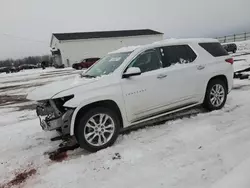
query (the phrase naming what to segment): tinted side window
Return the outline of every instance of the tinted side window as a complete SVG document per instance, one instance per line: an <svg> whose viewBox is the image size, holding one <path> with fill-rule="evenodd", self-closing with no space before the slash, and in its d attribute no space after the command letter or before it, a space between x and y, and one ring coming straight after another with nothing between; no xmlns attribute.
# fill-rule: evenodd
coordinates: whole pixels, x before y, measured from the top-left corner
<svg viewBox="0 0 250 188"><path fill-rule="evenodd" d="M100 59L97 58L90 58L89 61L91 62L95 62Z"/></svg>
<svg viewBox="0 0 250 188"><path fill-rule="evenodd" d="M197 56L193 50L187 45L176 45L174 46L168 46L159 48L163 64L163 67L167 67L177 63L183 64L184 63L189 63L193 62L196 58Z"/></svg>
<svg viewBox="0 0 250 188"><path fill-rule="evenodd" d="M140 68L142 73L154 70L161 68L162 68L162 65L159 57L156 51L157 50L148 50L139 55L136 59L133 60L129 66L130 67L138 67Z"/></svg>
<svg viewBox="0 0 250 188"><path fill-rule="evenodd" d="M216 42L212 43L200 43L198 44L213 56L216 57L228 55L228 53L223 47L220 43Z"/></svg>

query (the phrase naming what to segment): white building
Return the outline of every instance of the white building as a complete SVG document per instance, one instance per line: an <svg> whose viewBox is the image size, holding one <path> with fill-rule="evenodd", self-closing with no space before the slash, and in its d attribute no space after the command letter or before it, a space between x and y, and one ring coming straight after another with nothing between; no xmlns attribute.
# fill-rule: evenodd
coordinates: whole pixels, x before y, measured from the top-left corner
<svg viewBox="0 0 250 188"><path fill-rule="evenodd" d="M109 52L125 46L143 45L162 40L163 38L163 33L147 29L142 30L130 30L112 31L90 32L68 33L53 33L52 36L50 45L52 54L54 59L55 63L59 65L63 63L66 67L68 66L72 66L72 64L80 61L83 59L88 58L97 57L101 58Z"/></svg>

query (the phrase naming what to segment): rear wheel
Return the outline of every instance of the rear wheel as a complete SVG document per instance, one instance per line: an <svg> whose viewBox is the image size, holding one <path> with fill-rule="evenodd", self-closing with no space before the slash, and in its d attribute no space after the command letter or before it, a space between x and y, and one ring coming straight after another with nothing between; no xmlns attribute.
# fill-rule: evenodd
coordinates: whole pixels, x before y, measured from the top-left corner
<svg viewBox="0 0 250 188"><path fill-rule="evenodd" d="M77 125L75 134L78 142L81 148L85 149L91 152L94 152L103 149L112 145L116 140L118 136L120 129L120 122L116 113L112 110L107 108L101 107L97 107L95 108L90 110L83 115L79 120Z"/></svg>
<svg viewBox="0 0 250 188"><path fill-rule="evenodd" d="M228 91L227 90L226 83L223 81L219 79L213 79L215 80L211 80L208 84L206 92L205 97L203 104L206 109L213 111L211 110L216 110L220 109L224 106L227 99L227 95Z"/></svg>

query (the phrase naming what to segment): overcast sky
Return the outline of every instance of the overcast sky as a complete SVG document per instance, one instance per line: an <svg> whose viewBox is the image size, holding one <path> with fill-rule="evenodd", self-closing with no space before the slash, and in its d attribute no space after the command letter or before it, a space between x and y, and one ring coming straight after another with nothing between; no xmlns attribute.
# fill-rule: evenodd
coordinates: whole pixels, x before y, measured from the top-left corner
<svg viewBox="0 0 250 188"><path fill-rule="evenodd" d="M32 55L40 55L49 53L49 43L52 32L77 32L105 30L136 29L150 28L165 33L165 38L196 37L213 37L247 31L250 32L250 0L0 0L0 59L11 58L17 58Z"/></svg>

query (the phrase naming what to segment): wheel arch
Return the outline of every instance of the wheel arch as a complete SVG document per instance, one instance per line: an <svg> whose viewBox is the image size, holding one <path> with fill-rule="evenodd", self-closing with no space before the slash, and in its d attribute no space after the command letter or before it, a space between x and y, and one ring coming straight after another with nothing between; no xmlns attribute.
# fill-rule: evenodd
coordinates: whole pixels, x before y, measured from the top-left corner
<svg viewBox="0 0 250 188"><path fill-rule="evenodd" d="M223 75L217 75L213 77L208 81L205 94L202 105L204 106L202 107L204 107L210 111L221 109L224 105L226 101L227 100L228 88L229 87L228 84L228 80L226 76L222 74ZM225 95L223 100L221 104L218 105L220 106L215 106L215 105L211 103L210 98L210 90L209 90L211 86L215 86L210 84L211 82L216 81L216 80L224 83L226 88L225 88L227 91L225 94L224 92ZM212 83L215 84L216 84L216 82Z"/></svg>
<svg viewBox="0 0 250 188"><path fill-rule="evenodd" d="M122 127L120 128L123 128L123 119L121 110L118 105L114 100L108 99L104 99L106 100L101 100L97 101L82 105L76 108L76 109L73 114L71 124L70 131L70 135L75 135L75 127L82 114L87 111L91 109L91 108L100 107L105 107L113 109L117 114L120 121Z"/></svg>
<svg viewBox="0 0 250 188"><path fill-rule="evenodd" d="M229 90L228 85L228 80L226 76L222 74L221 75L217 75L213 77L208 81L206 89L207 89L208 86L211 81L214 80L218 79L222 81L226 84L227 92Z"/></svg>

